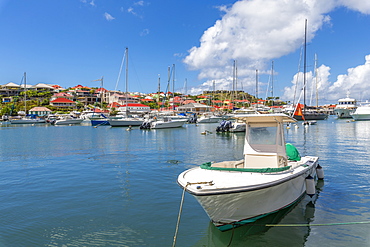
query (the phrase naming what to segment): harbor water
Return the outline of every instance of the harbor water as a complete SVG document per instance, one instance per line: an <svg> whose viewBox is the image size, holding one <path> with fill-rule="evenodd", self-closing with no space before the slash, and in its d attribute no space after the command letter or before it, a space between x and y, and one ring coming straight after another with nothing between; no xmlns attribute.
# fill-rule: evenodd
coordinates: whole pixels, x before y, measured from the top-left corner
<svg viewBox="0 0 370 247"><path fill-rule="evenodd" d="M10 247L27 246L172 246L179 212L182 190L176 183L177 176L183 171L206 162L242 159L244 133L216 134L217 124L188 124L181 128L150 130L115 128L108 126L95 127L90 126L10 125L2 123L0 127L0 158L1 162L0 193L0 246ZM298 123L299 128L292 127L286 130L286 140L297 147L302 155L319 156L321 165L325 172L325 179L317 184L317 194L312 198L305 196L293 206L249 225L225 232L221 232L215 228L202 208L191 195L185 194L176 246L370 246L370 121L356 122L331 117L307 128ZM204 130L210 130L212 134L200 135Z"/></svg>

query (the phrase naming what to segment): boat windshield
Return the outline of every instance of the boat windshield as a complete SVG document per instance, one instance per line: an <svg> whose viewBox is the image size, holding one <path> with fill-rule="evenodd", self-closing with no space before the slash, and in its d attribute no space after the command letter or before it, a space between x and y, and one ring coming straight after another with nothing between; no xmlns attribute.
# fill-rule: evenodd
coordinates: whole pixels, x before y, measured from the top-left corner
<svg viewBox="0 0 370 247"><path fill-rule="evenodd" d="M250 126L248 135L249 137L248 141L251 146L256 145L254 144L261 145L276 145L276 138L277 128L275 127L251 127Z"/></svg>
<svg viewBox="0 0 370 247"><path fill-rule="evenodd" d="M278 134L278 129L276 125L270 126L266 126L262 127L257 125L257 126L250 125L249 127L248 125L247 136L247 140L249 144L252 148L258 152L277 152L277 147L282 145L282 141Z"/></svg>

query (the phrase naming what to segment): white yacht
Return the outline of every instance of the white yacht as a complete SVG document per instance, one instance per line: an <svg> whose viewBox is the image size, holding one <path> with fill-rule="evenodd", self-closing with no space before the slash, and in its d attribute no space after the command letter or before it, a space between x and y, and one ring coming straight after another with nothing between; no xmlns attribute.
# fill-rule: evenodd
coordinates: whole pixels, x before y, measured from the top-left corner
<svg viewBox="0 0 370 247"><path fill-rule="evenodd" d="M364 105L358 106L354 113L351 114L352 118L357 121L364 120L370 120L370 104L368 104Z"/></svg>
<svg viewBox="0 0 370 247"><path fill-rule="evenodd" d="M357 107L357 103L355 99L349 97L349 93L347 93L347 97L338 100L338 103L334 110L335 115L339 118L350 118L352 117L351 114L354 113Z"/></svg>

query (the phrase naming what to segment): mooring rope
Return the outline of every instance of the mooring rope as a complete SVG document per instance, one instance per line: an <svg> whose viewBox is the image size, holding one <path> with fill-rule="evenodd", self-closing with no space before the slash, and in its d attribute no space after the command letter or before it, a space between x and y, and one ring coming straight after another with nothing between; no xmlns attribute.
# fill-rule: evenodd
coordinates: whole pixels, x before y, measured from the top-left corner
<svg viewBox="0 0 370 247"><path fill-rule="evenodd" d="M352 222L334 223L328 223L310 224L311 223L303 224L267 224L264 226L269 227L300 227L317 226L327 226L342 225L346 225L363 224L370 224L370 221L365 221L361 222Z"/></svg>
<svg viewBox="0 0 370 247"><path fill-rule="evenodd" d="M179 212L177 221L175 233L172 247L175 247L177 238L178 231L181 217L183 205L185 193L187 186L197 184L208 184L212 185L213 183L213 181L209 181L211 182L200 182L192 183L188 182L185 187L184 185L182 196L181 199Z"/></svg>

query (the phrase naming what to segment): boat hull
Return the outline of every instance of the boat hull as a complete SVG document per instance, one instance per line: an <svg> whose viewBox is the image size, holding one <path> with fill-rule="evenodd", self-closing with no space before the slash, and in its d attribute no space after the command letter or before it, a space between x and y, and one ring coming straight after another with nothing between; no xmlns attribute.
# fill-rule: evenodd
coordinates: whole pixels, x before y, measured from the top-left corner
<svg viewBox="0 0 370 247"><path fill-rule="evenodd" d="M343 108L338 108L334 109L334 111L335 115L339 118L352 118L352 117L351 113L352 115L355 111L355 108L351 109Z"/></svg>
<svg viewBox="0 0 370 247"><path fill-rule="evenodd" d="M109 119L109 124L113 127L119 127L136 126L140 126L144 121L145 120L135 119L111 119L110 121Z"/></svg>
<svg viewBox="0 0 370 247"><path fill-rule="evenodd" d="M296 115L292 116L297 120L299 121L318 120L323 120L327 119L328 115L324 113L306 113L304 114L304 118L300 115Z"/></svg>
<svg viewBox="0 0 370 247"><path fill-rule="evenodd" d="M43 119L16 119L8 121L12 124L32 124L45 123L47 122Z"/></svg>
<svg viewBox="0 0 370 247"><path fill-rule="evenodd" d="M85 120L83 119L68 119L66 120L57 120L55 121L55 125L67 125L76 124L80 124Z"/></svg>
<svg viewBox="0 0 370 247"><path fill-rule="evenodd" d="M234 123L232 128L228 131L233 132L245 132L246 130L246 124L244 123Z"/></svg>
<svg viewBox="0 0 370 247"><path fill-rule="evenodd" d="M108 119L97 119L93 120L89 120L91 121L91 125L93 126L97 126L110 125Z"/></svg>
<svg viewBox="0 0 370 247"><path fill-rule="evenodd" d="M370 113L368 114L352 114L352 116L351 116L354 120L359 121L363 121L370 120Z"/></svg>
<svg viewBox="0 0 370 247"><path fill-rule="evenodd" d="M284 173L286 175L273 173L265 174L261 174L246 172L214 171L195 171L202 168L194 168L181 174L178 179L178 183L190 193L194 196L204 209L214 225L221 231L225 231L241 225L247 224L292 205L304 195L306 188L305 179L309 174L316 179L316 168L318 163L318 159L316 156L312 161L306 163L295 170L290 170ZM196 184L196 179L203 179L199 181L212 181L213 185L205 185L187 186L188 182ZM223 187L219 185L220 177L223 177L223 179L228 186ZM190 175L191 172L198 173L198 176ZM239 185L229 181L238 181ZM254 183L249 182L254 180Z"/></svg>
<svg viewBox="0 0 370 247"><path fill-rule="evenodd" d="M220 117L211 117L207 118L199 118L197 121L197 123L217 123L221 121L223 119Z"/></svg>
<svg viewBox="0 0 370 247"><path fill-rule="evenodd" d="M186 120L173 120L175 121L170 121L166 122L160 121L152 122L150 128L153 129L157 129L174 128L178 128L183 126L186 122Z"/></svg>

